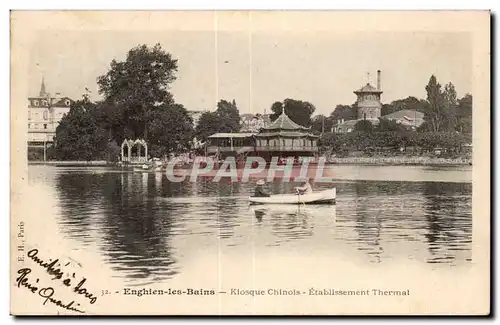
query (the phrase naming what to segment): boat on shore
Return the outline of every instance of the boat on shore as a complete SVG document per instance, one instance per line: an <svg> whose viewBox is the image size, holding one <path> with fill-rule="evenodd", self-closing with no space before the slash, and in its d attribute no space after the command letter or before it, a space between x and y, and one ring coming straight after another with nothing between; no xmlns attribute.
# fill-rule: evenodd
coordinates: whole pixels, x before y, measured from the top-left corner
<svg viewBox="0 0 500 325"><path fill-rule="evenodd" d="M258 197L250 196L248 201L252 204L335 204L336 198L336 187L331 189L325 190L302 195L300 194L280 194L272 195L268 197Z"/></svg>

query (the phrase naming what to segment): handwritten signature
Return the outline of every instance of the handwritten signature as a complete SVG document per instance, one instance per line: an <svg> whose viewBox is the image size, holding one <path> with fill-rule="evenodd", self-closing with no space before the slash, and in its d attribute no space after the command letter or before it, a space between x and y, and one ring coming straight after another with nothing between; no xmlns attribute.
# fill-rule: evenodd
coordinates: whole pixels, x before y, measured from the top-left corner
<svg viewBox="0 0 500 325"><path fill-rule="evenodd" d="M22 287L26 288L34 294L38 294L40 297L45 298L42 305L46 305L47 301L55 305L71 311L82 313L86 313L82 309L76 308L81 305L75 302L74 300L68 303L65 303L58 299L54 297L55 293L55 289L51 287L47 287L39 288L38 286L39 278L34 282L30 281L27 275L31 273L31 268L23 268L16 271L19 275L16 280L18 289Z"/></svg>
<svg viewBox="0 0 500 325"><path fill-rule="evenodd" d="M72 284L72 277L65 277L60 264L59 259L51 260L51 259L47 262L38 256L38 249L31 249L27 254L27 256L44 269L49 275L53 276L52 280L62 280L63 284L69 288ZM97 297L88 291L84 286L84 285L87 280L86 278L83 278L73 289L76 294L82 295L89 299L91 304L93 304L97 301ZM65 265L66 267L69 263ZM74 278L74 272L73 275Z"/></svg>

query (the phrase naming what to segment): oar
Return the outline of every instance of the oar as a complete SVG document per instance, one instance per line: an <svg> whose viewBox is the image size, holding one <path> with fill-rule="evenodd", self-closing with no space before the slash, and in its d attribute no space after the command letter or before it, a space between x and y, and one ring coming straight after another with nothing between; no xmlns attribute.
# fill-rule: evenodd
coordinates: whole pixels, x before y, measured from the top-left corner
<svg viewBox="0 0 500 325"><path fill-rule="evenodd" d="M298 202L300 208L300 203L301 203L300 199L300 195L301 195L299 190L297 190L298 194L297 197L298 195ZM303 201L302 203L304 206L305 208L305 204Z"/></svg>

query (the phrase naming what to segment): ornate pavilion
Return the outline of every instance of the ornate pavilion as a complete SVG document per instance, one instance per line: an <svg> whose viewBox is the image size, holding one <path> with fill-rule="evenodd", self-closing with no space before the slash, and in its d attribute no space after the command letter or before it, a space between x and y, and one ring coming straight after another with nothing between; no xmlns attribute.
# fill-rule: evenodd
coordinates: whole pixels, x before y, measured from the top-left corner
<svg viewBox="0 0 500 325"><path fill-rule="evenodd" d="M276 120L269 125L261 128L258 133L217 133L210 136L207 142L206 153L209 155L215 155L221 158L232 156L243 158L249 156L258 156L262 157L269 162L274 156L286 158L291 157L314 157L318 151L318 140L319 136L312 134L309 129L294 122L283 112Z"/></svg>
<svg viewBox="0 0 500 325"><path fill-rule="evenodd" d="M294 122L287 116L283 110L282 114L271 124L261 129L260 132L254 135L255 143L255 153L269 161L274 156L285 157L314 157L318 151L318 140L319 136L313 134L309 128L300 125Z"/></svg>
<svg viewBox="0 0 500 325"><path fill-rule="evenodd" d="M148 163L148 146L146 141L142 139L138 139L134 140L124 139L121 145L121 162L131 164Z"/></svg>

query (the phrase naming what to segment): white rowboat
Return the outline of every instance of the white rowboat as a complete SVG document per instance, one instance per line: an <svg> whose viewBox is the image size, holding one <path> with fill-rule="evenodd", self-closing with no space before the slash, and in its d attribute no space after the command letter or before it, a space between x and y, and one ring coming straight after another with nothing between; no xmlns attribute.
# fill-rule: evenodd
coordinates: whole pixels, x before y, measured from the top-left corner
<svg viewBox="0 0 500 325"><path fill-rule="evenodd" d="M301 195L295 194L280 194L272 195L268 197L249 197L250 203L257 204L334 204L336 197L336 188L335 188L322 191L314 192L310 194Z"/></svg>

